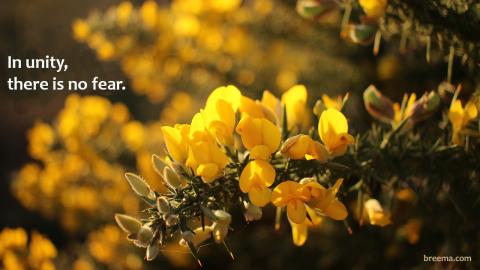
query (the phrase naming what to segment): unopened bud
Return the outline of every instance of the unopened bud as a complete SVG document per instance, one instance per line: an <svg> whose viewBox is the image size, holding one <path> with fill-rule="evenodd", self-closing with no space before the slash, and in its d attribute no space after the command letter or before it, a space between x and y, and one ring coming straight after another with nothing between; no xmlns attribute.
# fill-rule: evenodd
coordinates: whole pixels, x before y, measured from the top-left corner
<svg viewBox="0 0 480 270"><path fill-rule="evenodd" d="M213 212L217 222L220 223L224 224L228 226L231 222L231 216L228 212L221 210L217 210L213 211Z"/></svg>
<svg viewBox="0 0 480 270"><path fill-rule="evenodd" d="M297 11L303 18L313 20L320 20L331 12L336 10L338 8L338 4L333 0L298 0L296 7Z"/></svg>
<svg viewBox="0 0 480 270"><path fill-rule="evenodd" d="M184 179L180 176L171 168L167 166L166 166L163 171L164 180L166 184L175 189L180 189L185 183Z"/></svg>
<svg viewBox="0 0 480 270"><path fill-rule="evenodd" d="M140 196L153 200L155 199L155 195L148 184L139 176L135 174L131 173L126 173L125 176L126 179L130 185L133 191Z"/></svg>
<svg viewBox="0 0 480 270"><path fill-rule="evenodd" d="M137 233L137 239L136 237L137 243L137 244L143 247L147 247L150 243L153 238L153 232L149 226L145 226L145 225L141 227Z"/></svg>
<svg viewBox="0 0 480 270"><path fill-rule="evenodd" d="M129 234L136 234L140 229L142 225L142 223L136 219L130 216L122 214L115 214L115 220L119 227L124 231Z"/></svg>
<svg viewBox="0 0 480 270"><path fill-rule="evenodd" d="M146 257L145 257L147 261L151 261L155 259L158 256L159 252L159 246L157 242L155 241L154 241L148 245L146 252Z"/></svg>
<svg viewBox="0 0 480 270"><path fill-rule="evenodd" d="M410 116L413 123L417 123L426 119L433 115L439 107L441 101L439 95L432 91L431 93L426 93L418 100L414 104L412 108Z"/></svg>
<svg viewBox="0 0 480 270"><path fill-rule="evenodd" d="M212 231L214 239L216 243L222 243L227 235L228 233L229 226L223 223L215 222L212 226Z"/></svg>
<svg viewBox="0 0 480 270"><path fill-rule="evenodd" d="M261 208L254 205L246 201L243 201L245 210L244 214L246 221L251 222L251 221L260 220L262 216L262 212Z"/></svg>
<svg viewBox="0 0 480 270"><path fill-rule="evenodd" d="M190 231L183 231L182 234L182 239L183 239L188 242L192 242L194 237L194 234Z"/></svg>
<svg viewBox="0 0 480 270"><path fill-rule="evenodd" d="M363 95L365 107L371 116L382 122L390 124L394 118L394 113L393 104L391 100L384 96L382 94L374 85L370 85L364 92Z"/></svg>
<svg viewBox="0 0 480 270"><path fill-rule="evenodd" d="M351 42L356 44L367 45L372 43L376 34L377 30L376 26L375 25L363 24L347 24L341 33L342 38L343 38Z"/></svg>
<svg viewBox="0 0 480 270"><path fill-rule="evenodd" d="M190 233L191 237L188 235L184 236L182 232L182 238L179 243L182 246L186 247L187 245L187 239L195 246L197 246L212 236L212 228L209 226L205 226L204 228L200 227L196 228L193 233L189 231L186 233Z"/></svg>
<svg viewBox="0 0 480 270"><path fill-rule="evenodd" d="M158 173L156 174L162 175L163 170L166 165L164 162L159 156L154 154L153 156L152 154L152 163L154 170Z"/></svg>
<svg viewBox="0 0 480 270"><path fill-rule="evenodd" d="M179 216L177 215L168 215L166 219L165 220L166 225L169 227L177 225L179 221Z"/></svg>
<svg viewBox="0 0 480 270"><path fill-rule="evenodd" d="M160 196L157 200L156 204L157 208L157 209L161 214L165 214L170 212L170 206L168 201L166 197L162 196Z"/></svg>
<svg viewBox="0 0 480 270"><path fill-rule="evenodd" d="M324 104L322 100L317 100L313 108L313 113L318 117L320 117L323 111L325 111L327 108L325 104Z"/></svg>

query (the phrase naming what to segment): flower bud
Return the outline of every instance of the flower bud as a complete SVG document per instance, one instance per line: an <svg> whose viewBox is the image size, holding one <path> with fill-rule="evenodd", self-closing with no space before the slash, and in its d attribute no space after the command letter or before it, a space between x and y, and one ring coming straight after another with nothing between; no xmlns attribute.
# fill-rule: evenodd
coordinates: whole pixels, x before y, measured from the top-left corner
<svg viewBox="0 0 480 270"><path fill-rule="evenodd" d="M366 109L370 115L378 120L389 124L393 121L395 112L394 114L393 104L391 100L384 96L382 94L374 85L370 85L363 93L364 102Z"/></svg>
<svg viewBox="0 0 480 270"><path fill-rule="evenodd" d="M280 151L284 156L294 159L303 159L308 150L308 145L310 141L307 139L311 138L307 135L300 134L288 138L282 145Z"/></svg>
<svg viewBox="0 0 480 270"><path fill-rule="evenodd" d="M205 228L199 227L194 230L194 234L191 233L193 232L187 231L192 235L192 239L188 236L186 236L186 238L182 238L178 243L182 246L187 247L187 243L186 239L190 239L188 240L195 246L197 246L208 239L212 236L212 227L208 226L203 227ZM183 233L182 232L182 237L183 237Z"/></svg>
<svg viewBox="0 0 480 270"><path fill-rule="evenodd" d="M155 155L152 155L152 164L154 169L157 173L158 174L162 176L162 173L165 166L166 168L166 165L162 159L157 155L153 154Z"/></svg>
<svg viewBox="0 0 480 270"><path fill-rule="evenodd" d="M177 225L179 221L179 216L177 215L168 215L165 221L166 225L169 227Z"/></svg>
<svg viewBox="0 0 480 270"><path fill-rule="evenodd" d="M139 176L135 174L131 173L126 173L125 176L126 179L130 185L133 191L138 195L153 200L155 199L155 194L151 189L149 185Z"/></svg>
<svg viewBox="0 0 480 270"><path fill-rule="evenodd" d="M158 198L156 203L157 209L161 214L165 214L170 212L170 206L168 201L166 197L162 196Z"/></svg>
<svg viewBox="0 0 480 270"><path fill-rule="evenodd" d="M411 110L410 116L413 123L417 123L426 119L433 115L439 107L441 102L439 95L432 91L431 93L426 93L416 102L414 104Z"/></svg>
<svg viewBox="0 0 480 270"><path fill-rule="evenodd" d="M215 222L214 222L212 226L212 231L214 239L216 243L222 243L224 240L228 233L229 226L223 223Z"/></svg>
<svg viewBox="0 0 480 270"><path fill-rule="evenodd" d="M367 24L347 24L341 33L341 36L345 39L351 42L356 44L367 45L372 43L376 34L377 30L376 26Z"/></svg>
<svg viewBox="0 0 480 270"><path fill-rule="evenodd" d="M167 185L175 189L179 189L186 184L185 180L180 176L171 168L167 166L165 166L163 172L164 180Z"/></svg>
<svg viewBox="0 0 480 270"><path fill-rule="evenodd" d="M262 212L261 208L254 205L246 201L243 201L244 206L245 210L244 214L246 221L251 222L251 221L260 220L262 216Z"/></svg>
<svg viewBox="0 0 480 270"><path fill-rule="evenodd" d="M124 231L129 234L136 234L140 229L142 225L142 223L136 219L130 216L122 214L115 214L115 220L119 227Z"/></svg>
<svg viewBox="0 0 480 270"><path fill-rule="evenodd" d="M300 16L304 17L303 18L312 20L314 19L321 20L321 18L326 16L338 8L338 4L333 0L298 0L297 2L296 9Z"/></svg>
<svg viewBox="0 0 480 270"><path fill-rule="evenodd" d="M133 242L137 245L141 247L146 247L149 245L153 238L153 232L149 226L144 225L144 226L141 227L137 233L136 238L137 239Z"/></svg>
<svg viewBox="0 0 480 270"><path fill-rule="evenodd" d="M323 101L321 100L317 100L313 108L313 113L318 117L320 117L323 111L327 109L327 108Z"/></svg>
<svg viewBox="0 0 480 270"><path fill-rule="evenodd" d="M148 245L146 252L146 257L145 257L147 261L151 261L155 259L158 256L159 252L159 246L157 242L155 241L154 241Z"/></svg>
<svg viewBox="0 0 480 270"><path fill-rule="evenodd" d="M188 242L192 242L194 237L194 234L190 231L183 231L182 234L182 239L183 239Z"/></svg>
<svg viewBox="0 0 480 270"><path fill-rule="evenodd" d="M216 218L216 222L224 224L228 226L231 222L231 216L228 212L221 210L216 210L212 212Z"/></svg>

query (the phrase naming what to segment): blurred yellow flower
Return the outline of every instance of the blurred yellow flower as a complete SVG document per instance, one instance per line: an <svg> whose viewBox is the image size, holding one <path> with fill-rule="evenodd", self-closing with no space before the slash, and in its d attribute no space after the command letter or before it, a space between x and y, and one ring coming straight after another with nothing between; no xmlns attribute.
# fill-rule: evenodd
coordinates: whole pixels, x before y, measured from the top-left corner
<svg viewBox="0 0 480 270"><path fill-rule="evenodd" d="M468 101L464 108L460 100L454 100L451 105L448 114L448 118L452 126L453 131L452 138L452 142L457 145L463 145L463 137L461 131L468 125L470 121L474 120L478 115L478 111L476 105L472 102Z"/></svg>
<svg viewBox="0 0 480 270"><path fill-rule="evenodd" d="M359 3L368 17L374 19L375 19L379 18L383 16L388 3L388 1L386 0L359 0Z"/></svg>
<svg viewBox="0 0 480 270"><path fill-rule="evenodd" d="M335 109L339 111L342 109L343 104L343 100L342 96L337 96L332 98L327 95L323 94L321 98L326 108L328 109L330 108Z"/></svg>
<svg viewBox="0 0 480 270"><path fill-rule="evenodd" d="M348 134L348 124L347 120L343 114L339 111L331 108L326 110L321 114L318 126L318 131L321 139L325 146L332 156L339 156L344 154L347 150L347 146L354 143L354 139L352 135Z"/></svg>
<svg viewBox="0 0 480 270"><path fill-rule="evenodd" d="M390 224L391 224L390 217L390 215L384 212L384 211L378 200L374 199L370 199L364 202L364 208L370 224L375 225L382 227L386 226Z"/></svg>
<svg viewBox="0 0 480 270"><path fill-rule="evenodd" d="M392 124L394 127L398 126L401 122L412 115L414 106L416 99L416 95L417 94L413 93L409 96L405 94L403 99L406 103L404 107L402 109L402 106L398 103L394 103L393 105L394 115L393 119Z"/></svg>
<svg viewBox="0 0 480 270"><path fill-rule="evenodd" d="M239 180L240 190L244 193L248 193L250 202L256 206L261 207L265 206L270 201L271 195L271 191L267 188L272 185L275 179L276 173L274 167L269 163L263 160L254 160L249 162L242 172Z"/></svg>
<svg viewBox="0 0 480 270"><path fill-rule="evenodd" d="M54 270L56 269L54 261L57 256L57 250L50 240L44 236L36 232L32 232L31 234L29 243L27 248L27 234L23 228L17 228L13 229L9 228L4 228L0 233L0 268L7 270L34 269L43 270Z"/></svg>

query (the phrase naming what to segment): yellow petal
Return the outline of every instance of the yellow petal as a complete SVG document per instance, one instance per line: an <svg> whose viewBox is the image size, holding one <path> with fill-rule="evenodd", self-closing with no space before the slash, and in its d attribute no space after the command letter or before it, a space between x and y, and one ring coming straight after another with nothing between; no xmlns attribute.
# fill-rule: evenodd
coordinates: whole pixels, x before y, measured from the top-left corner
<svg viewBox="0 0 480 270"><path fill-rule="evenodd" d="M240 176L240 180L239 182L241 191L245 193L249 192L253 186L257 185L261 185L267 187L271 186L275 179L276 174L275 170L272 165L267 162L263 160L254 160L249 162L242 172Z"/></svg>
<svg viewBox="0 0 480 270"><path fill-rule="evenodd" d="M275 206L280 207L285 207L290 201L298 199L298 200L307 201L310 197L308 190L304 188L304 186L296 182L288 180L281 183L275 187L272 193L272 202Z"/></svg>
<svg viewBox="0 0 480 270"><path fill-rule="evenodd" d="M324 209L322 210L324 214L331 218L335 220L344 220L348 215L348 213L345 206L339 201L335 199Z"/></svg>
<svg viewBox="0 0 480 270"><path fill-rule="evenodd" d="M292 235L293 243L297 246L303 246L306 241L308 237L308 228L306 224L297 224L290 221L290 222L292 229Z"/></svg>
<svg viewBox="0 0 480 270"><path fill-rule="evenodd" d="M299 200L295 199L290 201L287 205L287 215L290 220L295 223L300 224L304 222L306 217L306 209L304 203Z"/></svg>
<svg viewBox="0 0 480 270"><path fill-rule="evenodd" d="M279 147L281 139L281 136L280 129L275 125L271 122L265 119L261 119L261 128L262 126L261 135L263 144L268 146L270 149L271 153L275 152L278 147Z"/></svg>
<svg viewBox="0 0 480 270"><path fill-rule="evenodd" d="M347 120L343 114L339 111L335 109L326 109L321 115L318 128L320 137L327 147L328 147L336 143L338 135L348 133L348 124Z"/></svg>
<svg viewBox="0 0 480 270"><path fill-rule="evenodd" d="M240 105L242 95L239 89L232 85L227 85L229 86L224 86L216 88L209 96L207 100L206 105L205 107L216 106L213 104L216 104L218 100L223 100L230 104L231 105L234 112L236 112L238 109Z"/></svg>
<svg viewBox="0 0 480 270"><path fill-rule="evenodd" d="M257 145L259 146L255 146L250 152L250 159L254 159L269 160L271 155L271 152L269 148L265 145Z"/></svg>
<svg viewBox="0 0 480 270"><path fill-rule="evenodd" d="M476 118L478 114L478 111L476 106L473 102L469 101L466 105L465 107L466 121L467 122L468 122Z"/></svg>
<svg viewBox="0 0 480 270"><path fill-rule="evenodd" d="M248 149L252 149L254 146L263 144L262 142L262 138L260 135L261 127L261 123L259 119L255 119L247 115L241 119L236 128L236 131L241 137L243 145Z"/></svg>
<svg viewBox="0 0 480 270"><path fill-rule="evenodd" d="M271 192L268 188L257 185L252 187L249 192L249 196L250 202L256 206L261 207L265 206L270 200L271 196Z"/></svg>
<svg viewBox="0 0 480 270"><path fill-rule="evenodd" d="M187 143L182 136L180 130L172 127L165 126L161 128L166 146L169 153L174 160L181 163L185 162L187 155Z"/></svg>
<svg viewBox="0 0 480 270"><path fill-rule="evenodd" d="M214 163L208 163L204 164L200 164L197 169L196 172L197 175L202 177L202 180L206 183L210 183L214 180L220 175L220 171L218 165Z"/></svg>
<svg viewBox="0 0 480 270"><path fill-rule="evenodd" d="M304 85L295 85L288 90L283 94L281 99L286 108L287 116L287 121L290 129L296 125L304 123L308 119L305 114L306 114L307 91Z"/></svg>

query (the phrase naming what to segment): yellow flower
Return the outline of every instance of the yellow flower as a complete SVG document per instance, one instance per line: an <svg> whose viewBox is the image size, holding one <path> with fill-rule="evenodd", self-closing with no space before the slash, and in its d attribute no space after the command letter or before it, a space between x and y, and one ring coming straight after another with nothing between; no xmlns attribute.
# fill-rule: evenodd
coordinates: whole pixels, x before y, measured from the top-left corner
<svg viewBox="0 0 480 270"><path fill-rule="evenodd" d="M285 105L286 109L287 119L289 129L299 125L303 126L307 126L310 119L308 115L306 106L307 98L307 89L302 85L295 85L285 92L282 96L281 101Z"/></svg>
<svg viewBox="0 0 480 270"><path fill-rule="evenodd" d="M32 266L39 266L43 264L49 260L57 256L57 250L50 240L45 237L39 233L33 232L31 236L29 248L29 255L28 260Z"/></svg>
<svg viewBox="0 0 480 270"><path fill-rule="evenodd" d="M340 187L343 182L343 179L338 179L333 186L327 189L320 184L314 181L310 181L302 184L304 187L310 191L311 198L308 204L320 214L331 218L335 220L343 220L347 217L348 213L345 206L335 197Z"/></svg>
<svg viewBox="0 0 480 270"><path fill-rule="evenodd" d="M387 0L359 0L359 3L362 8L366 14L369 18L376 19L382 17L384 13L387 6Z"/></svg>
<svg viewBox="0 0 480 270"><path fill-rule="evenodd" d="M305 159L310 160L315 159L325 163L328 159L328 153L324 146L318 142L313 140L310 136L301 134L294 136L289 138L285 141L280 150L283 155L292 159Z"/></svg>
<svg viewBox="0 0 480 270"><path fill-rule="evenodd" d="M145 132L146 134L143 124L138 121L131 121L122 127L121 136L122 138L125 142L128 148L132 150L133 151L138 151L143 145L144 147L146 137L145 136Z"/></svg>
<svg viewBox="0 0 480 270"><path fill-rule="evenodd" d="M272 111L278 120L280 120L282 116L282 104L280 100L270 92L267 90L265 90L262 96L261 103Z"/></svg>
<svg viewBox="0 0 480 270"><path fill-rule="evenodd" d="M407 94L404 95L404 100L408 100L403 111L399 103L394 103L393 106L394 116L392 125L394 126L394 127L399 125L403 120L412 115L414 106L416 99L416 95L417 94L413 93L409 96L409 98Z"/></svg>
<svg viewBox="0 0 480 270"><path fill-rule="evenodd" d="M470 101L463 107L460 100L455 100L451 105L448 113L448 117L452 125L453 131L452 138L452 142L457 145L463 145L463 138L461 135L461 131L467 126L469 122L475 119L478 115L478 111L474 103Z"/></svg>
<svg viewBox="0 0 480 270"><path fill-rule="evenodd" d="M242 96L240 105L239 109L242 113L254 118L265 118L272 122L273 123L277 125L278 121L277 117L272 110L257 100L254 100L244 96Z"/></svg>
<svg viewBox="0 0 480 270"><path fill-rule="evenodd" d="M326 108L332 108L340 111L342 108L343 103L343 99L342 96L339 96L332 98L327 95L323 94L321 98Z"/></svg>
<svg viewBox="0 0 480 270"><path fill-rule="evenodd" d="M236 10L240 5L242 1L240 0L209 0L208 2L213 10L215 10L219 12L228 12Z"/></svg>
<svg viewBox="0 0 480 270"><path fill-rule="evenodd" d="M149 28L153 28L155 25L157 21L158 6L156 2L151 0L147 0L149 1L144 2L140 9L140 15L144 24Z"/></svg>
<svg viewBox="0 0 480 270"><path fill-rule="evenodd" d="M271 191L267 188L272 185L275 179L276 174L275 170L271 164L263 160L254 160L249 162L242 172L239 180L240 190L244 193L248 193L250 202L256 206L261 207L265 206L270 200L271 196Z"/></svg>
<svg viewBox="0 0 480 270"><path fill-rule="evenodd" d="M368 199L364 204L364 208L367 216L370 222L370 224L379 226L383 227L388 225L391 224L390 217L390 215L386 214L377 199Z"/></svg>
<svg viewBox="0 0 480 270"><path fill-rule="evenodd" d="M76 19L73 23L72 27L73 33L74 38L79 41L84 41L90 33L90 27L86 21L80 19Z"/></svg>
<svg viewBox="0 0 480 270"><path fill-rule="evenodd" d="M229 145L233 143L233 132L235 125L235 113L238 109L240 105L241 95L240 91L234 86L230 85L217 88L210 95L207 100L205 108L202 113L208 130L224 145Z"/></svg>
<svg viewBox="0 0 480 270"><path fill-rule="evenodd" d="M281 139L280 129L271 122L263 118L253 118L248 115L244 115L236 127L237 133L241 135L242 142L246 149L250 150L250 159L259 159L268 160L273 152L274 153L279 146Z"/></svg>
<svg viewBox="0 0 480 270"><path fill-rule="evenodd" d="M299 224L303 223L305 219L307 214L305 204L310 198L310 194L306 188L299 183L292 181L288 180L288 181L283 182L276 186L272 193L272 197L271 201L275 206L283 208L283 207L287 207L287 215L290 221L294 223Z"/></svg>
<svg viewBox="0 0 480 270"><path fill-rule="evenodd" d="M35 126L28 132L29 148L29 152L32 157L39 159L43 158L49 153L50 149L55 141L55 135L54 131L51 126L45 123L40 122L35 124Z"/></svg>
<svg viewBox="0 0 480 270"><path fill-rule="evenodd" d="M228 158L226 155L218 145L212 135L206 130L203 116L201 113L197 113L193 118L190 127L189 142L189 148L188 157L186 161L186 165L193 169L196 175L201 176L204 182L209 183L216 179L221 173L223 169L228 163Z"/></svg>
<svg viewBox="0 0 480 270"><path fill-rule="evenodd" d="M289 221L290 224L292 228L292 235L293 243L297 246L302 246L306 241L308 237L308 228L310 227L314 227L320 225L323 221L321 217L317 215L313 209L306 205L306 209L310 219L305 219L303 223L299 224L295 223L290 220Z"/></svg>
<svg viewBox="0 0 480 270"><path fill-rule="evenodd" d="M319 134L322 141L332 156L338 156L342 155L346 152L348 144L353 144L354 139L348 132L348 124L347 120L343 114L339 111L335 109L328 109L321 113L318 128Z"/></svg>
<svg viewBox="0 0 480 270"><path fill-rule="evenodd" d="M133 7L132 3L128 1L124 1L118 5L116 9L117 23L118 23L120 27L124 27L128 24L130 17L132 13Z"/></svg>
<svg viewBox="0 0 480 270"><path fill-rule="evenodd" d="M177 162L181 163L185 163L188 153L188 135L190 131L190 125L178 124L173 127L166 126L162 127L162 131L167 149L171 157Z"/></svg>

